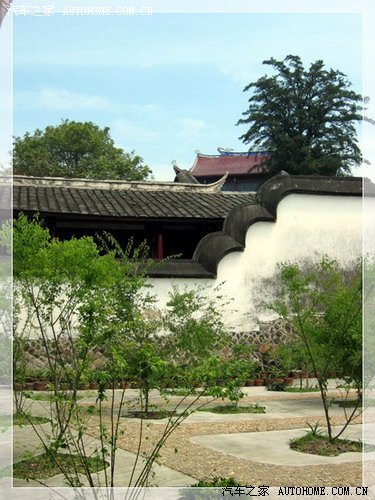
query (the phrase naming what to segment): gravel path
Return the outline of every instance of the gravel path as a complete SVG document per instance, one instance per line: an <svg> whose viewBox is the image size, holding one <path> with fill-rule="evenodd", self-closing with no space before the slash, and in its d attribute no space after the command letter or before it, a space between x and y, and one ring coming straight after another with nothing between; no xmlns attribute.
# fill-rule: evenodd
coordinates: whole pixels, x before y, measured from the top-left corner
<svg viewBox="0 0 375 500"><path fill-rule="evenodd" d="M234 457L213 450L209 450L191 442L188 438L195 435L249 432L303 428L309 423L313 425L318 422L324 426L324 418L316 416L306 417L281 418L258 420L238 420L233 422L183 423L171 435L159 454L158 463L165 465L198 479L208 479L216 476L233 477L242 484L277 486L309 486L316 485L335 486L358 486L362 484L362 464L361 459L355 462L326 465L314 465L295 467L266 464ZM124 433L119 440L119 447L135 453L138 446L138 437L140 433L140 422L132 420L128 421L123 420L121 424L121 429ZM143 426L143 443L141 449L142 453L147 455L163 432L164 426L160 424L155 424L144 421ZM88 432L97 436L98 421L94 416L88 422ZM305 399L307 394L285 394L281 399ZM341 425L345 420L341 417L333 417L332 421L333 425ZM259 397L247 397L241 403L260 401ZM359 416L354 423L362 423ZM308 397L316 397L310 393Z"/></svg>

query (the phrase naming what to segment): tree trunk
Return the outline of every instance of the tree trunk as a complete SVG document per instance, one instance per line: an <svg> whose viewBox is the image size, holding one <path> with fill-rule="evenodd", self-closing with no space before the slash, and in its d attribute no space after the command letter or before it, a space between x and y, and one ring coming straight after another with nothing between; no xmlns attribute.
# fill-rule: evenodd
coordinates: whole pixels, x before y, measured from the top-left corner
<svg viewBox="0 0 375 500"><path fill-rule="evenodd" d="M332 443L333 441L332 435L332 431L330 419L326 392L323 383L318 379L318 383L321 395L322 402L323 404L325 417L327 426L328 438L329 442Z"/></svg>
<svg viewBox="0 0 375 500"><path fill-rule="evenodd" d="M149 385L147 381L147 379L144 383L144 387L145 403L145 410L144 408L145 415L148 415L149 407Z"/></svg>

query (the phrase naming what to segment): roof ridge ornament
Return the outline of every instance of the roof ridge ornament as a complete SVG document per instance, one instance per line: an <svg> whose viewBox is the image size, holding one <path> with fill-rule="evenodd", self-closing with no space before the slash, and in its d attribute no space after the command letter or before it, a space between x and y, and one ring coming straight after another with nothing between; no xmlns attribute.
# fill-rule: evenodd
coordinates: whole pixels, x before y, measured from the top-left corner
<svg viewBox="0 0 375 500"><path fill-rule="evenodd" d="M209 184L179 182L153 181L136 181L114 180L100 180L72 178L50 177L41 177L18 175L11 177L0 176L0 186L9 183L11 178L14 185L42 186L46 187L87 189L133 191L177 191L211 193L218 192L225 179L223 178L213 183Z"/></svg>
<svg viewBox="0 0 375 500"><path fill-rule="evenodd" d="M218 146L217 150L221 155L224 154L233 152L235 150L232 148Z"/></svg>
<svg viewBox="0 0 375 500"><path fill-rule="evenodd" d="M210 184L205 184L211 188L213 192L217 192L221 191L222 186L224 185L226 180L228 176L228 171L218 180Z"/></svg>

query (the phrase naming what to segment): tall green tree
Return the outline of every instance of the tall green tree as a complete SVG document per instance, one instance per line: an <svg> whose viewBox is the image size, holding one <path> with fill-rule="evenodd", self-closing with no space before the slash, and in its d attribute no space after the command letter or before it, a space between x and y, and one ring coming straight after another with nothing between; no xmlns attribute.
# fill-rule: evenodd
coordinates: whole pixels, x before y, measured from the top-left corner
<svg viewBox="0 0 375 500"><path fill-rule="evenodd" d="M64 120L59 126L47 126L44 130L36 129L33 134L27 133L22 137L14 137L13 164L13 173L21 175L44 176L54 176L99 179L146 180L152 171L143 163L143 159L133 151L129 153L115 146L108 127L101 128L91 122L79 122Z"/></svg>
<svg viewBox="0 0 375 500"><path fill-rule="evenodd" d="M343 73L337 70L326 69L322 60L318 60L311 64L309 69L305 69L299 56L289 55L282 62L272 58L262 62L275 70L276 74L262 77L246 86L243 91L254 90L248 101L250 105L236 125L245 124L250 126L240 138L252 148L270 151L271 159L265 163L273 174L285 169L289 174L341 175L350 174L351 168L361 163L362 157L358 144L355 123L362 120L361 110L362 96L349 89L351 84Z"/></svg>
<svg viewBox="0 0 375 500"><path fill-rule="evenodd" d="M332 442L339 437L354 417L360 404L359 398L352 412L346 416L347 421L335 437L332 426L328 393L328 380L333 370L338 378L352 384L360 396L362 385L362 262L358 259L352 268L342 269L336 261L324 256L320 262L303 267L290 263L280 264L277 291L277 298L270 308L275 311L291 325L296 336L299 352L289 350L290 354L298 354L298 362L301 355L307 365L311 367L317 379L325 415L329 441Z"/></svg>

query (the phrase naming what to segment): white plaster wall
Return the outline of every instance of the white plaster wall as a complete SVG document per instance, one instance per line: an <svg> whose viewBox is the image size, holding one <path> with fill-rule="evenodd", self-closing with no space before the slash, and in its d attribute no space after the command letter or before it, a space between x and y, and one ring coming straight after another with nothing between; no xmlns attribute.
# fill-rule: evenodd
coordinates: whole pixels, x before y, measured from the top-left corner
<svg viewBox="0 0 375 500"><path fill-rule="evenodd" d="M207 296L223 295L228 303L222 310L224 322L233 331L244 332L258 329L258 320L266 321L274 317L270 311L265 309L259 302L269 303L271 299L264 284L264 280L273 276L278 262L291 261L300 263L307 259L319 260L323 254L336 259L345 266L362 253L362 201L360 197L323 196L292 194L283 199L278 205L276 222L257 222L248 229L246 237L246 249L242 252L231 252L220 261L216 279L154 278L149 280L153 288L145 290L158 298L154 308L164 309L169 298L169 294L175 284L181 291L199 286L204 288ZM375 199L367 198L367 213L375 214ZM369 233L369 238L375 238L375 224L366 224L363 229ZM22 310L20 320L21 328L26 318L26 311ZM30 337L39 337L38 330L32 330ZM220 285L220 292L214 291Z"/></svg>
<svg viewBox="0 0 375 500"><path fill-rule="evenodd" d="M199 280L187 279L154 279L150 280L154 287L154 292L158 299L158 305L163 308L168 299L168 293L172 285L192 287L198 284L207 286L207 294L212 294L212 289L222 282L221 292L231 301L222 313L228 327L234 331L244 331L257 330L257 319L264 321L273 318L272 313L259 305L259 296L267 303L267 294L263 286L264 279L274 275L277 263L286 261L301 262L307 259L318 261L323 254L336 259L345 266L362 253L362 201L360 197L328 196L293 194L284 198L278 205L276 222L257 222L248 229L246 237L246 247L244 252L231 252L220 261L216 279Z"/></svg>

